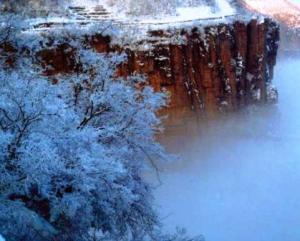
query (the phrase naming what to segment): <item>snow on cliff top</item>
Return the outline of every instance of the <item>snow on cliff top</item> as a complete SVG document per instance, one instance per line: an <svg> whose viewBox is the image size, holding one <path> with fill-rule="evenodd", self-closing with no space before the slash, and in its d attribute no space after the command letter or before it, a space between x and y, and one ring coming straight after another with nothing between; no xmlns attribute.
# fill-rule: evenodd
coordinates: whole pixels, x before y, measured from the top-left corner
<svg viewBox="0 0 300 241"><path fill-rule="evenodd" d="M126 22L134 22L154 24L161 23L169 23L189 21L201 19L214 18L220 18L226 16L230 16L236 14L235 9L231 6L227 0L215 0L215 6L210 6L207 4L199 4L191 6L188 4L184 4L184 2L189 2L186 0L182 0L180 5L179 3L170 14L154 15L156 14L151 15L129 16L126 10L128 10L128 6L121 7L119 6L117 7L107 4L107 0L73 0L71 5L75 6L84 7L91 10L98 6L104 6L107 11L111 13L111 17L118 20ZM145 9L146 7L147 0L142 1L136 1L136 4L145 4ZM161 9L156 9L157 14L164 11ZM165 5L161 2L161 6L152 6L158 8ZM121 6L121 1L117 0L115 4L117 6L119 1Z"/></svg>
<svg viewBox="0 0 300 241"><path fill-rule="evenodd" d="M225 8L221 8L217 11L212 11L214 10L207 6L187 7L179 7L175 10L177 10L177 14L172 16L166 16L162 18L149 18L141 19L141 23L161 23L159 22L168 23L181 22L188 21L204 19L217 18L219 18L227 16L231 16L235 14L235 10L224 0L218 0L224 7Z"/></svg>
<svg viewBox="0 0 300 241"><path fill-rule="evenodd" d="M186 40L180 34L169 34L174 32L177 33L178 29L191 29L196 26L200 32L206 26L215 25L221 23L230 23L236 19L243 20L248 20L247 16L242 16L237 14L235 9L229 4L230 0L214 0L207 4L203 4L204 0L194 0L203 3L191 6L187 4L175 5L176 9L175 13L156 15L134 15L126 14L126 11L116 11L120 8L115 8L111 5L105 4L105 1L131 1L140 3L145 1L152 4L152 0L82 0L74 0L70 5L65 15L60 17L53 17L34 19L29 20L30 28L24 31L26 33L47 32L51 34L59 35L59 29L70 31L74 34L90 34L102 32L112 37L112 42L116 44L127 45L134 48L145 48L152 47L138 44L142 41L148 39L152 42L181 42ZM166 30L166 36L155 36L148 33L158 30ZM170 0L160 0L160 7L164 6L170 2ZM189 1L187 0L179 0L182 1Z"/></svg>
<svg viewBox="0 0 300 241"><path fill-rule="evenodd" d="M203 21L209 24L211 21L216 22L225 22L227 17L231 17L236 15L236 11L227 0L213 0L214 4L204 4L202 0L198 0L201 4L195 4L191 6L188 4L180 4L171 9L170 14L165 14L167 12L159 11L156 9L154 14L148 14L147 10L143 10L146 15L132 15L127 12L131 10L131 8L127 6L123 10L122 5L115 4L122 1L120 0L116 0L114 5L107 4L107 0L74 0L70 2L69 9L65 16L31 19L29 24L40 30L55 26L77 23L84 25L91 23L93 24L97 24L97 22L104 22L111 21L115 24L126 26L133 25L139 25L145 28L166 28L176 26L183 24L190 24L194 22ZM152 10L159 7L167 6L169 0L160 0L159 6L153 5L152 0L140 0L137 4L141 4L138 8L142 8L142 3L150 3ZM124 2L128 1L129 3L134 0L122 0ZM180 0L183 2L189 0Z"/></svg>

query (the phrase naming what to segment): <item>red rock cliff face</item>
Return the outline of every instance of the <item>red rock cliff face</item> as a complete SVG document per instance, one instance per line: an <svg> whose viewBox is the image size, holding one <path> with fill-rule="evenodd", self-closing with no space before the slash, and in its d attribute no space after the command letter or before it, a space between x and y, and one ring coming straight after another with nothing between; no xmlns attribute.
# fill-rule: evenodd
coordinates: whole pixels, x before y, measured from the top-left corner
<svg viewBox="0 0 300 241"><path fill-rule="evenodd" d="M175 124L187 117L206 116L214 116L221 113L239 110L250 103L267 103L276 100L276 91L271 84L278 46L279 36L279 26L268 18L260 22L254 19L248 22L238 21L228 24L219 24L203 27L184 28L175 30L157 30L148 32L149 38L164 39L168 41L156 41L144 40L139 43L140 45L151 44L151 49L133 48L128 45L120 46L112 44L110 36L97 35L91 38L91 45L100 53L119 52L125 52L128 58L126 62L119 67L117 75L125 77L129 75L138 73L146 75L151 85L158 91L165 89L169 91L171 95L170 106L161 112L169 115L168 121L170 125ZM47 74L53 74L60 72L70 71L73 66L72 59L65 56L64 51L65 47L61 45L61 49L42 51L41 56L46 65L52 65L52 71ZM183 42L173 41L175 35L183 39Z"/></svg>

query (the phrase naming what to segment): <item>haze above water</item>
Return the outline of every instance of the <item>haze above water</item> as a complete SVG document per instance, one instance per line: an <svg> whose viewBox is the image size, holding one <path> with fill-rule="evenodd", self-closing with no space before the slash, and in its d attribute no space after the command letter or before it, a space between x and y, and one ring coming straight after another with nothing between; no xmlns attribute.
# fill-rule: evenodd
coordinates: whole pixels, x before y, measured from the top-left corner
<svg viewBox="0 0 300 241"><path fill-rule="evenodd" d="M156 201L161 210L161 215L168 230L173 230L178 225L186 228L190 234L202 234L207 241L300 241L300 59L282 59L277 62L274 82L280 93L280 99L277 106L260 108L247 115L233 115L212 123L204 123L199 133L199 137L192 140L182 136L176 140L182 144L182 161L167 169L161 176L163 184L155 191Z"/></svg>

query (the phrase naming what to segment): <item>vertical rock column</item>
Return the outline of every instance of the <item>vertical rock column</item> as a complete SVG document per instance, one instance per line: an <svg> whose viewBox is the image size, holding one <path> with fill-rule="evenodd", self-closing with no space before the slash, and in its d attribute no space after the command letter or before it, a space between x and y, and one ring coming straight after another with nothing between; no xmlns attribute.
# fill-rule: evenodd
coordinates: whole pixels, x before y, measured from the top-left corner
<svg viewBox="0 0 300 241"><path fill-rule="evenodd" d="M150 31L140 43L136 43L129 45L119 46L111 44L111 37L98 35L89 37L86 41L100 53L121 52L127 54L127 61L119 66L117 75L125 77L134 74L142 74L147 76L149 84L153 86L156 91L168 90L171 95L170 105L161 112L169 114L169 123L181 122L187 117L212 116L241 109L246 105L255 103L260 104L269 102L276 99L277 92L271 85L278 47L279 35L279 26L270 19L253 19L249 21L237 21L229 23L220 23L208 26L201 26L201 22L192 26L169 30L160 30ZM62 45L58 49L44 50L39 55L45 66L51 66L51 74L72 71L72 61L67 61L68 56L61 56L66 46ZM146 49L140 48L144 43L152 47ZM173 41L180 38L185 41ZM61 62L68 63L62 66Z"/></svg>

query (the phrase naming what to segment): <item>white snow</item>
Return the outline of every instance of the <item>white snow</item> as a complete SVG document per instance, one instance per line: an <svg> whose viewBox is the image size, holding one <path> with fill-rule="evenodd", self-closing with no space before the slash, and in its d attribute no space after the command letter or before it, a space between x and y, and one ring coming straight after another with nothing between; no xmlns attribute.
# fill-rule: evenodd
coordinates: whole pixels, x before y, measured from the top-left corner
<svg viewBox="0 0 300 241"><path fill-rule="evenodd" d="M207 241L290 241L299 240L300 234L300 126L300 105L299 98L300 80L300 59L278 60L275 76L275 84L278 88L280 95L279 105L271 107L263 107L246 116L238 115L232 115L214 123L204 123L196 138L182 135L174 140L176 144L171 149L181 151L183 156L182 161L167 167L166 171L161 176L162 184L156 191L157 204L162 208L161 215L168 230L173 230L178 225L185 227L190 234L203 234Z"/></svg>
<svg viewBox="0 0 300 241"><path fill-rule="evenodd" d="M79 6L90 7L94 7L98 5L98 4L102 4L106 2L102 0L70 0L70 5Z"/></svg>
<svg viewBox="0 0 300 241"><path fill-rule="evenodd" d="M235 14L235 10L234 9L230 7L230 5L227 6L226 3L229 4L223 0L218 0L223 6L224 4L226 8L221 8L221 10L216 12L213 12L211 8L207 6L189 7L178 7L177 10L177 14L175 15L166 16L158 18L141 18L140 21L142 23L169 23L182 22L196 20L211 18L219 18L227 16L230 16Z"/></svg>
<svg viewBox="0 0 300 241"><path fill-rule="evenodd" d="M120 8L109 7L107 4L107 1L103 0L73 0L70 5L78 6L82 6L88 8L93 8L100 4L104 6L112 13L112 17L119 20L126 21L130 21L144 23L154 23L152 24L161 23L171 23L176 22L189 21L199 19L213 18L217 18L234 15L236 12L234 8L229 4L227 0L216 0L217 7L215 12L211 7L204 5L200 5L196 7L182 7L188 5L183 3L188 2L187 0L180 4L176 9L176 13L173 13L169 15L145 17L145 16L136 17L128 16L125 12L120 12ZM119 1L121 5L123 1Z"/></svg>
<svg viewBox="0 0 300 241"><path fill-rule="evenodd" d="M231 6L227 0L216 0L217 5L220 10L224 15L228 15L236 13L235 12L235 11L232 6Z"/></svg>

